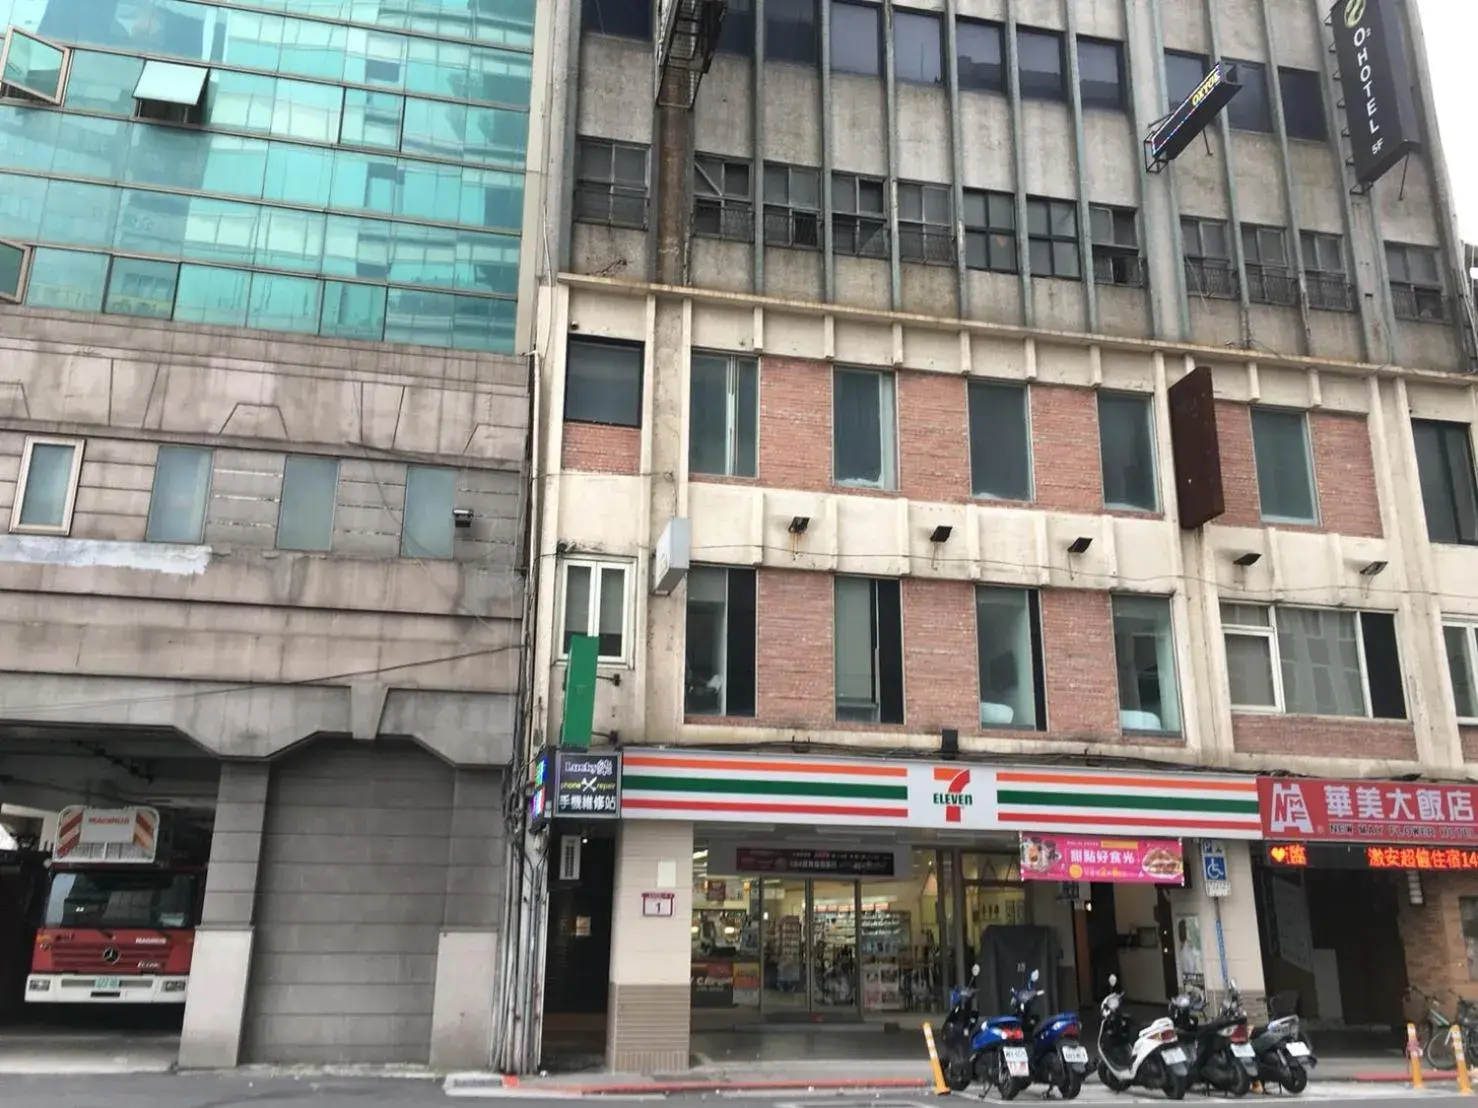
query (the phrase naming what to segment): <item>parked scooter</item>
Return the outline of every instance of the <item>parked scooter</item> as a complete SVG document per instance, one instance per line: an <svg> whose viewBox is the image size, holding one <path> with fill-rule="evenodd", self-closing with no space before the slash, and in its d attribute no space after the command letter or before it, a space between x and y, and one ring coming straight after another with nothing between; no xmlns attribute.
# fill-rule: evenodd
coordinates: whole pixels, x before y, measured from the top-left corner
<svg viewBox="0 0 1478 1108"><path fill-rule="evenodd" d="M963 1092L974 1080L972 1040L980 1018L975 1002L976 992L974 984L980 968L977 964L972 969L972 977L966 986L952 988L950 992L950 1007L941 1028L940 1047L941 1063L946 1083L952 1092Z"/></svg>
<svg viewBox="0 0 1478 1108"><path fill-rule="evenodd" d="M983 1018L977 1025L971 1041L973 1074L988 1089L995 1087L1003 1100L1011 1100L1031 1084L1030 1058L1019 1017L1013 1014Z"/></svg>
<svg viewBox="0 0 1478 1108"><path fill-rule="evenodd" d="M1034 969L1030 974L1026 988L1012 991L1012 1011L1020 1020L1024 1039L1029 1045L1030 1075L1032 1081L1057 1089L1065 1100L1076 1099L1089 1070L1088 1053L1079 1040L1079 1022L1076 1012L1063 1012L1039 1019L1035 1012L1036 1001L1046 994L1036 987L1041 977L1039 971Z"/></svg>
<svg viewBox="0 0 1478 1108"><path fill-rule="evenodd" d="M1198 992L1179 994L1169 1002L1170 1016L1180 1036L1180 1042L1190 1057L1190 1080L1192 1084L1201 1083L1238 1098L1245 1096L1258 1075L1258 1067L1246 1017L1231 992L1216 1019L1202 1019L1206 1012L1206 998Z"/></svg>
<svg viewBox="0 0 1478 1108"><path fill-rule="evenodd" d="M1265 1085L1275 1083L1291 1094L1301 1093L1307 1085L1309 1069L1318 1064L1308 1040L1303 1036L1297 1014L1272 1019L1266 1024L1252 1030L1252 1044L1258 1066L1258 1077ZM1232 996L1240 1007L1240 997L1232 985Z"/></svg>
<svg viewBox="0 0 1478 1108"><path fill-rule="evenodd" d="M1110 992L1101 1003L1102 1020L1098 1034L1098 1077L1105 1086L1115 1092L1123 1092L1136 1085L1149 1089L1163 1090L1170 1100L1183 1100L1189 1084L1190 1074L1186 1052L1179 1044L1179 1035L1171 1018L1162 1017L1141 1028L1122 1007L1122 993L1117 991L1118 977L1112 974L1109 978Z"/></svg>

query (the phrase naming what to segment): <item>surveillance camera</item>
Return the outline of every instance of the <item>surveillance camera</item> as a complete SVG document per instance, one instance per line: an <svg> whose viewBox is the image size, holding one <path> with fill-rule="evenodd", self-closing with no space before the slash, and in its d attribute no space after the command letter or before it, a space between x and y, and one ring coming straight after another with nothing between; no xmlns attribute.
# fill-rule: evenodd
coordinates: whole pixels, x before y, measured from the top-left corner
<svg viewBox="0 0 1478 1108"><path fill-rule="evenodd" d="M462 528L470 527L473 519L473 511L469 508L453 508L452 513L455 527Z"/></svg>

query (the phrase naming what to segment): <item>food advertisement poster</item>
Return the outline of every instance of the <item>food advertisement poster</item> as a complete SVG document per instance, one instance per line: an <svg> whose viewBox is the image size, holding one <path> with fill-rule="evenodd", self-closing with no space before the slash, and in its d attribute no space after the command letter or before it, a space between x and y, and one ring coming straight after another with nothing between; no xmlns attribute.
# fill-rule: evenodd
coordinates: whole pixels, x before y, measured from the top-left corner
<svg viewBox="0 0 1478 1108"><path fill-rule="evenodd" d="M1183 847L1179 840L1105 838L1028 834L1021 835L1021 872L1023 879L1065 882L1097 882L1184 885Z"/></svg>

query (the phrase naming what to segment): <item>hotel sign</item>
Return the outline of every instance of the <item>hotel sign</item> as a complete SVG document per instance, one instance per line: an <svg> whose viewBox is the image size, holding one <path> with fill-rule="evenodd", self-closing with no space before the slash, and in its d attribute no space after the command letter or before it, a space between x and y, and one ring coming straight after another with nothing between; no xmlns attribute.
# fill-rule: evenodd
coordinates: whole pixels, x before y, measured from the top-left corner
<svg viewBox="0 0 1478 1108"><path fill-rule="evenodd" d="M1418 128L1410 69L1397 6L1389 0L1337 0L1330 12L1356 178L1362 184L1371 185L1406 155L1419 147Z"/></svg>

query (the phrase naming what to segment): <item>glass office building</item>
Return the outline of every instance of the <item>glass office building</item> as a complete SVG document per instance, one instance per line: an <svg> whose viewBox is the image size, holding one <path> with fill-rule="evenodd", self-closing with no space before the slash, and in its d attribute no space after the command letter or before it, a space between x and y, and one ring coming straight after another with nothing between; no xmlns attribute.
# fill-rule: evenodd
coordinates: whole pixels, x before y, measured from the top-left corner
<svg viewBox="0 0 1478 1108"><path fill-rule="evenodd" d="M447 348L513 353L536 0L260 0L252 5L155 0L0 0L0 28L6 29L0 79L0 298L35 306Z"/></svg>

